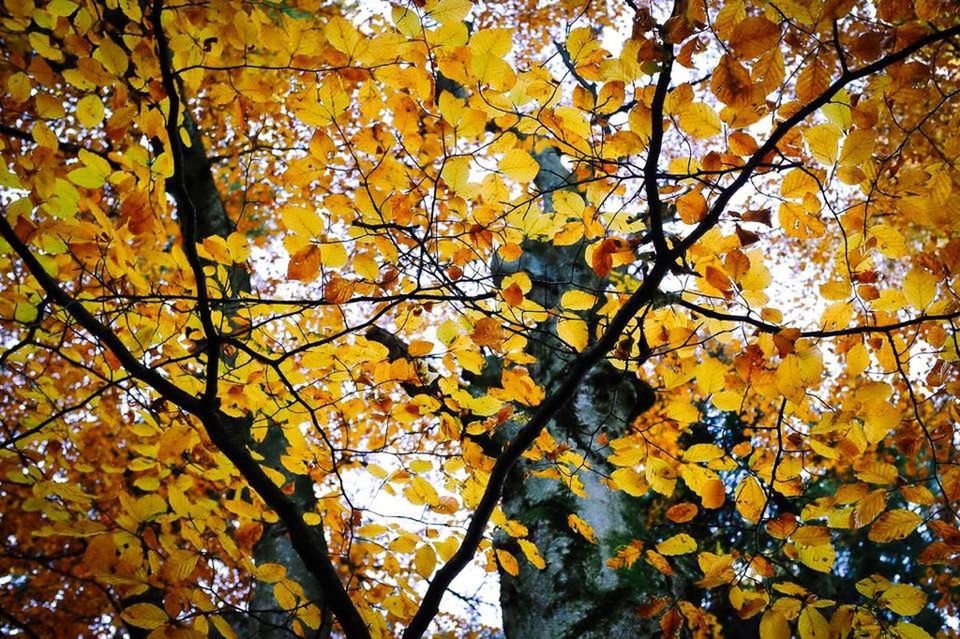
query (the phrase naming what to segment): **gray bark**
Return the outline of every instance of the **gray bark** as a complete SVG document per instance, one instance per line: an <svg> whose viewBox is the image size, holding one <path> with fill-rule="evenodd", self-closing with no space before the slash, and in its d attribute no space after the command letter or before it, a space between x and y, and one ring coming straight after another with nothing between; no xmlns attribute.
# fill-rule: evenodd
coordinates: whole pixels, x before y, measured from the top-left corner
<svg viewBox="0 0 960 639"><path fill-rule="evenodd" d="M505 486L502 506L507 516L526 524L547 565L543 571L523 560L516 578L501 570L501 601L504 632L507 639L596 639L648 637L656 633L652 622L641 620L634 609L659 587L639 571L614 571L605 562L616 554L617 548L642 535L644 501L606 488L601 479L612 470L598 451L597 436L604 432L611 439L625 434L637 413L650 407L654 392L631 373L621 372L609 364L601 364L590 375L549 430L553 436L587 458L590 468L581 472L588 498L582 500L557 480L531 477L531 473L549 466L549 462L519 461ZM561 293L573 287L602 291L603 283L584 261L583 246L557 247L547 242L527 242L522 257L515 263L493 265L499 275L525 270L534 282L533 299L548 307L556 304ZM531 376L546 389L553 387L574 355L557 337L552 321L530 336L529 350L538 361L530 367ZM549 149L537 156L541 167L535 183L542 192L562 188L570 178L555 149ZM569 528L566 517L573 512L592 526L598 539L595 546ZM491 374L473 383L482 386L499 380L499 374ZM494 542L520 554L503 534ZM548 193L543 197L545 210L552 210L552 196Z"/></svg>

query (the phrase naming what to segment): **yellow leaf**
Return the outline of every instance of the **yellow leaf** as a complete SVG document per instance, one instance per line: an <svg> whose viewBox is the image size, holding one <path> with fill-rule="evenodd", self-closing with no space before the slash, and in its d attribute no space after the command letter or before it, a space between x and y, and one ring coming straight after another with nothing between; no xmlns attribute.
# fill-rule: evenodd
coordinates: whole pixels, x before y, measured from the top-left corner
<svg viewBox="0 0 960 639"><path fill-rule="evenodd" d="M835 163L837 156L837 145L842 132L837 126L833 124L826 123L812 127L805 132L804 137L807 143L810 152L817 161L824 165L831 166Z"/></svg>
<svg viewBox="0 0 960 639"><path fill-rule="evenodd" d="M934 301L937 291L938 279L930 272L919 267L913 267L904 278L902 290L903 294L907 301L915 308L922 311Z"/></svg>
<svg viewBox="0 0 960 639"><path fill-rule="evenodd" d="M93 58L99 61L106 68L118 77L122 77L125 73L128 67L129 61L123 49L107 37L100 41L100 46L93 52Z"/></svg>
<svg viewBox="0 0 960 639"><path fill-rule="evenodd" d="M571 529L580 534L591 543L596 544L597 542L597 537L591 525L575 514L570 514L568 517L568 525Z"/></svg>
<svg viewBox="0 0 960 639"><path fill-rule="evenodd" d="M424 544L417 549L414 558L414 566L418 574L424 578L428 578L432 575L437 563L436 553L430 544Z"/></svg>
<svg viewBox="0 0 960 639"><path fill-rule="evenodd" d="M439 496L436 490L431 483L421 477L414 477L411 481L409 486L404 490L404 495L413 505L422 505L435 506L439 504Z"/></svg>
<svg viewBox="0 0 960 639"><path fill-rule="evenodd" d="M363 37L350 21L340 16L333 16L327 23L325 30L325 34L329 43L335 48L351 57L355 57L358 47L363 39Z"/></svg>
<svg viewBox="0 0 960 639"><path fill-rule="evenodd" d="M584 350L589 342L588 329L585 321L578 319L562 319L557 322L557 334L563 341L579 352Z"/></svg>
<svg viewBox="0 0 960 639"><path fill-rule="evenodd" d="M580 60L599 47L598 43L592 28L588 27L580 27L570 31L565 44L568 54L573 62Z"/></svg>
<svg viewBox="0 0 960 639"><path fill-rule="evenodd" d="M854 529L862 528L868 525L885 509L887 497L885 489L873 490L863 497L854 509L851 515L851 524Z"/></svg>
<svg viewBox="0 0 960 639"><path fill-rule="evenodd" d="M919 588L911 585L903 584L897 584L884 591L880 600L880 604L899 615L910 616L918 614L924 607L927 601L927 595Z"/></svg>
<svg viewBox="0 0 960 639"><path fill-rule="evenodd" d="M458 156L446 160L442 171L441 176L448 187L456 193L462 195L468 195L467 187L469 182L470 172L471 158L466 156ZM449 95L446 91L443 95Z"/></svg>
<svg viewBox="0 0 960 639"><path fill-rule="evenodd" d="M797 545L798 557L803 564L814 570L824 573L829 573L834 565L836 558L836 552L831 544L824 544L813 546Z"/></svg>
<svg viewBox="0 0 960 639"><path fill-rule="evenodd" d="M82 187L94 189L99 188L105 183L112 171L108 162L102 158L84 149L80 149L78 155L79 159L83 162L84 168L74 169L68 173L68 179L75 184Z"/></svg>
<svg viewBox="0 0 960 639"><path fill-rule="evenodd" d="M481 29L472 35L469 43L469 47L474 55L491 55L500 58L504 57L512 49L512 30L504 28Z"/></svg>
<svg viewBox="0 0 960 639"><path fill-rule="evenodd" d="M392 9L391 16L394 24L401 33L409 38L422 37L421 31L422 29L421 23L416 11L412 8L403 7L394 3Z"/></svg>
<svg viewBox="0 0 960 639"><path fill-rule="evenodd" d="M870 357L869 352L863 343L858 343L846 353L847 373L850 377L857 377L867 369L870 364Z"/></svg>
<svg viewBox="0 0 960 639"><path fill-rule="evenodd" d="M17 103L22 103L27 101L30 97L32 87L32 83L29 77L24 73L18 72L8 77L7 82L7 91L9 96Z"/></svg>
<svg viewBox="0 0 960 639"><path fill-rule="evenodd" d="M295 234L304 238L313 239L319 238L322 234L324 229L324 220L316 211L300 206L289 205L280 209L279 214L285 228Z"/></svg>
<svg viewBox="0 0 960 639"><path fill-rule="evenodd" d="M210 618L213 624L221 635L226 639L236 639L237 636L235 632L226 620L217 615L211 615Z"/></svg>
<svg viewBox="0 0 960 639"><path fill-rule="evenodd" d="M604 114L609 114L614 112L623 104L625 97L625 87L622 81L616 80L605 83L601 88L597 99L596 112Z"/></svg>
<svg viewBox="0 0 960 639"><path fill-rule="evenodd" d="M596 296L579 290L572 290L564 293L561 298L560 304L562 308L569 310L588 310L593 307L596 302Z"/></svg>
<svg viewBox="0 0 960 639"><path fill-rule="evenodd" d="M895 634L902 639L933 639L933 637L922 628L912 623L902 621L892 628Z"/></svg>
<svg viewBox="0 0 960 639"><path fill-rule="evenodd" d="M484 417L496 414L503 406L503 401L489 395L484 395L477 398L472 398L464 407L470 410L473 414Z"/></svg>
<svg viewBox="0 0 960 639"><path fill-rule="evenodd" d="M704 482L698 491L703 507L709 509L714 509L719 508L724 504L726 497L726 493L725 486L719 478L711 478Z"/></svg>
<svg viewBox="0 0 960 639"><path fill-rule="evenodd" d="M646 460L645 465L645 478L652 488L657 492L668 497L672 495L677 483L675 470L666 462L660 458L652 457Z"/></svg>
<svg viewBox="0 0 960 639"><path fill-rule="evenodd" d="M829 103L820 109L829 122L831 122L845 131L849 130L852 124L851 101L849 94L844 88L832 96Z"/></svg>
<svg viewBox="0 0 960 639"><path fill-rule="evenodd" d="M76 116L79 123L86 128L93 128L100 124L104 117L105 111L103 104L98 96L94 95L88 95L78 101L76 111Z"/></svg>
<svg viewBox="0 0 960 639"><path fill-rule="evenodd" d="M929 489L921 485L909 485L900 487L901 494L908 502L919 505L933 505L936 499Z"/></svg>
<svg viewBox="0 0 960 639"><path fill-rule="evenodd" d="M725 383L725 375L728 367L718 360L711 358L707 358L698 365L696 369L696 381L702 392L709 394L723 390Z"/></svg>
<svg viewBox="0 0 960 639"><path fill-rule="evenodd" d="M504 390L499 396L504 399L521 403L530 406L538 406L545 396L545 390L533 380L526 369L521 367L509 369L503 369L501 376L501 384Z"/></svg>
<svg viewBox="0 0 960 639"><path fill-rule="evenodd" d="M631 469L625 468L620 468L611 473L611 479L617 488L632 496L639 497L645 495L649 487L643 476Z"/></svg>
<svg viewBox="0 0 960 639"><path fill-rule="evenodd" d="M546 566L545 562L534 543L526 539L517 539L518 543L527 560L537 568L543 570Z"/></svg>
<svg viewBox="0 0 960 639"><path fill-rule="evenodd" d="M820 323L822 328L826 330L836 330L846 328L853 317L854 311L852 305L846 302L837 302L827 307L822 314Z"/></svg>
<svg viewBox="0 0 960 639"><path fill-rule="evenodd" d="M697 551L697 542L689 535L685 533L681 533L665 540L657 544L656 549L661 555L672 556L686 554Z"/></svg>
<svg viewBox="0 0 960 639"><path fill-rule="evenodd" d="M127 623L138 628L155 629L167 623L169 617L165 611L155 605L146 603L137 603L125 609L121 616Z"/></svg>
<svg viewBox="0 0 960 639"><path fill-rule="evenodd" d="M868 536L871 541L885 543L905 538L911 534L922 522L920 515L904 509L895 509L882 514L871 526Z"/></svg>
<svg viewBox="0 0 960 639"><path fill-rule="evenodd" d="M422 357L430 354L434 348L433 342L422 340L412 340L409 345L408 352L411 357Z"/></svg>
<svg viewBox="0 0 960 639"><path fill-rule="evenodd" d="M801 639L829 639L830 635L830 626L828 622L821 613L812 607L806 606L800 613L798 621L798 631Z"/></svg>
<svg viewBox="0 0 960 639"><path fill-rule="evenodd" d="M850 132L844 141L839 158L839 162L841 166L858 166L870 159L874 148L875 135L873 131L856 130Z"/></svg>
<svg viewBox="0 0 960 639"><path fill-rule="evenodd" d="M723 457L725 451L719 446L715 444L695 444L684 450L683 457L684 461L693 463L700 462L709 462Z"/></svg>
<svg viewBox="0 0 960 639"><path fill-rule="evenodd" d="M896 484L899 474L896 467L891 464L884 462L873 461L857 465L855 469L856 477L862 481L873 484L882 485Z"/></svg>
<svg viewBox="0 0 960 639"><path fill-rule="evenodd" d="M886 224L881 224L869 228L869 234L876 238L878 243L878 250L886 257L893 259L898 259L907 255L907 248L905 240L903 236L898 229L893 226Z"/></svg>
<svg viewBox="0 0 960 639"><path fill-rule="evenodd" d="M747 520L752 523L758 523L762 515L767 499L766 495L757 479L752 476L749 476L741 481L736 491L736 507L738 512Z"/></svg>
<svg viewBox="0 0 960 639"><path fill-rule="evenodd" d="M468 0L441 0L432 7L427 12L431 17L442 24L461 21L465 18L472 8L472 3Z"/></svg>
<svg viewBox="0 0 960 639"><path fill-rule="evenodd" d="M859 581L855 584L856 590L866 597L870 598L874 598L879 594L893 585L890 581L881 575L874 574Z"/></svg>
<svg viewBox="0 0 960 639"><path fill-rule="evenodd" d="M787 198L796 199L803 199L806 194L815 194L819 192L819 185L818 178L809 172L799 168L795 168L787 172L780 184L780 194Z"/></svg>
<svg viewBox="0 0 960 639"><path fill-rule="evenodd" d="M505 572L512 576L517 576L519 572L519 565L515 557L507 551L502 549L496 549L496 556L499 564Z"/></svg>
<svg viewBox="0 0 960 639"><path fill-rule="evenodd" d="M323 267L331 269L338 269L344 267L349 260L345 245L338 241L326 241L320 247L320 260Z"/></svg>
<svg viewBox="0 0 960 639"><path fill-rule="evenodd" d="M798 528L791 534L791 540L798 544L806 546L817 546L831 543L831 535L828 529L822 526L805 525Z"/></svg>
<svg viewBox="0 0 960 639"><path fill-rule="evenodd" d="M702 102L694 102L685 107L679 115L679 125L681 130L698 139L706 139L718 134L722 129L722 122L718 114L708 105Z"/></svg>
<svg viewBox="0 0 960 639"><path fill-rule="evenodd" d="M787 619L778 611L771 608L766 610L761 618L759 628L760 639L790 639L791 635Z"/></svg>
<svg viewBox="0 0 960 639"><path fill-rule="evenodd" d="M508 151L501 160L499 164L499 169L514 181L525 183L532 181L536 176L539 170L539 165L533 157L521 149L514 148Z"/></svg>

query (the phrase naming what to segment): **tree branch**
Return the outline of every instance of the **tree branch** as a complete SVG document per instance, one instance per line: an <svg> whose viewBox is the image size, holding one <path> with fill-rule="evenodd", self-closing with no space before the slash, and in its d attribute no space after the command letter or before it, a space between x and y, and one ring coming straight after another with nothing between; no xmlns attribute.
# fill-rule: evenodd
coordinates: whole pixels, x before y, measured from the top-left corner
<svg viewBox="0 0 960 639"><path fill-rule="evenodd" d="M173 161L174 171L172 179L175 187L184 253L196 280L197 294L197 308L206 339L206 366L204 398L208 401L216 401L219 372L220 336L213 323L205 274L196 246L198 212L190 196L185 179L185 165L179 127L180 111L180 100L170 63L172 56L162 23L163 0L154 0L151 16L163 86L169 101L166 128L170 151Z"/></svg>
<svg viewBox="0 0 960 639"><path fill-rule="evenodd" d="M659 187L657 179L658 165L664 135L663 118L664 105L668 93L674 59L673 46L665 27L660 26L659 30L664 51L662 63L663 67L660 72L651 106L651 135L643 170L643 177L649 212L650 234L657 255L666 255L669 249L663 227L663 207L659 194ZM682 5L681 0L676 0L671 15L676 16Z"/></svg>
<svg viewBox="0 0 960 639"><path fill-rule="evenodd" d="M914 326L918 326L928 322L947 321L960 318L960 311L951 313L932 315L924 315L891 324L881 325L862 325L839 329L802 331L799 337L810 338L825 338L874 333L889 333ZM674 304L688 309L705 317L722 321L747 324L764 333L778 333L786 327L773 324L745 315L731 314L725 313L684 300L677 299Z"/></svg>

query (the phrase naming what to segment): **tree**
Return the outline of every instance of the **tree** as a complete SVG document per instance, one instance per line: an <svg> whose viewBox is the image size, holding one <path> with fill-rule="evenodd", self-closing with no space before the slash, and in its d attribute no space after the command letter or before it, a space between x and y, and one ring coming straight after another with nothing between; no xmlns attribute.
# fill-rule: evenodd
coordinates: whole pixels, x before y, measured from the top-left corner
<svg viewBox="0 0 960 639"><path fill-rule="evenodd" d="M403 636L477 636L494 632L440 610L454 580L471 562L499 575L506 637L693 636L931 636L956 617L958 368L957 223L958 17L946 0L716 0L603 4L413 0L378 14L315 1L255 3L6 0L2 14L0 226L0 417L0 630L14 636Z"/></svg>

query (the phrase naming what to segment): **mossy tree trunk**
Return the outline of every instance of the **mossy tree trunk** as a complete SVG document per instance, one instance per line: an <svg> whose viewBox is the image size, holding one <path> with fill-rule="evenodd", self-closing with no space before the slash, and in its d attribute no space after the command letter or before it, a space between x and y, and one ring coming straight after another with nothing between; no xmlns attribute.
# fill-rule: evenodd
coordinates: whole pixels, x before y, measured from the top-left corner
<svg viewBox="0 0 960 639"><path fill-rule="evenodd" d="M543 571L523 560L517 577L501 571L501 602L504 632L507 639L598 639L648 637L655 633L655 626L636 615L636 609L650 592L664 588L635 571L616 571L605 565L619 547L642 535L644 501L610 489L603 480L611 471L600 445L601 435L612 439L626 433L637 414L653 404L653 390L634 376L605 363L595 368L548 430L554 438L585 457L587 464L577 475L584 485L586 498L576 496L561 480L535 477L533 473L552 467L552 461L519 460L505 487L502 506L507 516L524 524L547 563ZM515 263L493 265L499 276L522 270L533 280L532 298L546 307L555 306L561 293L574 287L591 292L602 291L603 283L587 265L581 245L559 248L549 243L527 241L521 258ZM558 339L552 320L530 337L528 350L538 362L530 367L531 376L549 392L575 354ZM548 149L536 155L541 167L535 183L542 192L545 211L552 211L552 192L567 185L570 175L555 149ZM591 525L597 537L594 545L568 527L569 514L575 514ZM495 542L520 555L504 535Z"/></svg>

